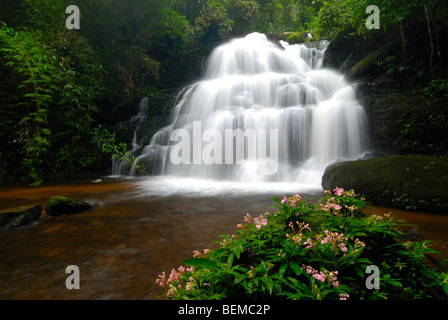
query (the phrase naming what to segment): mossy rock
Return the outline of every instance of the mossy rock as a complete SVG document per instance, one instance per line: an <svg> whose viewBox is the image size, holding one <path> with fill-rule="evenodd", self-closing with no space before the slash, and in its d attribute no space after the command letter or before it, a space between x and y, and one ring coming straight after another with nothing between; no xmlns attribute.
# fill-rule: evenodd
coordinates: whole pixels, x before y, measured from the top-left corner
<svg viewBox="0 0 448 320"><path fill-rule="evenodd" d="M371 53L365 57L351 68L347 73L347 77L352 81L360 78L372 72L368 72L377 68L375 64L378 61L382 59L387 55L388 51L386 46L384 46Z"/></svg>
<svg viewBox="0 0 448 320"><path fill-rule="evenodd" d="M45 208L47 215L54 216L60 216L65 214L69 215L71 214L75 214L83 212L91 208L91 205L85 202L75 201L69 198L61 196L54 196L47 201Z"/></svg>
<svg viewBox="0 0 448 320"><path fill-rule="evenodd" d="M326 170L322 179L322 187L327 190L332 190L336 187L341 187L345 189L354 189L356 193L365 195L368 200L375 205L387 206L409 210L415 210L433 212L448 213L448 159L421 155L409 155L407 156L397 156L346 162L341 162L330 165Z"/></svg>

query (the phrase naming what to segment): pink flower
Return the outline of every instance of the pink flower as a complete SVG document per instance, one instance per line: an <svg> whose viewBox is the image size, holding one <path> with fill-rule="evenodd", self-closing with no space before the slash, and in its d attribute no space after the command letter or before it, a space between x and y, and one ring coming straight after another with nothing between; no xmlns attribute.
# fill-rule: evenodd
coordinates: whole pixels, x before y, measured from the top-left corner
<svg viewBox="0 0 448 320"><path fill-rule="evenodd" d="M313 247L311 238L308 238L304 244L306 249L309 248Z"/></svg>
<svg viewBox="0 0 448 320"><path fill-rule="evenodd" d="M281 204L283 204L287 202L290 202L292 208L295 208L297 206L297 202L301 201L302 198L301 197L299 194L297 194L293 196L289 198L288 199L285 195L281 202Z"/></svg>
<svg viewBox="0 0 448 320"><path fill-rule="evenodd" d="M338 196L342 196L344 192L344 190L345 189L341 188L336 187L334 190L335 195Z"/></svg>
<svg viewBox="0 0 448 320"><path fill-rule="evenodd" d="M175 271L177 270L173 269L172 270L169 277L167 281L167 284L174 281L179 280L179 274Z"/></svg>
<svg viewBox="0 0 448 320"><path fill-rule="evenodd" d="M346 252L347 250L347 246L346 248L345 243L341 242L342 243L338 244L338 247L341 248L342 252Z"/></svg>
<svg viewBox="0 0 448 320"><path fill-rule="evenodd" d="M262 215L260 216L259 217L254 219L254 221L256 224L256 228L259 229L262 227L267 225L267 219L265 218Z"/></svg>
<svg viewBox="0 0 448 320"><path fill-rule="evenodd" d="M340 294L339 295L339 300L347 300L350 296L348 294L344 294L342 293Z"/></svg>
<svg viewBox="0 0 448 320"><path fill-rule="evenodd" d="M326 277L325 274L322 273L322 270L321 272L313 274L313 277L317 280L323 282L325 282Z"/></svg>
<svg viewBox="0 0 448 320"><path fill-rule="evenodd" d="M156 279L156 284L157 284L161 287L165 287L166 285L165 283L166 279L166 275L164 271L160 276L159 274L159 279Z"/></svg>

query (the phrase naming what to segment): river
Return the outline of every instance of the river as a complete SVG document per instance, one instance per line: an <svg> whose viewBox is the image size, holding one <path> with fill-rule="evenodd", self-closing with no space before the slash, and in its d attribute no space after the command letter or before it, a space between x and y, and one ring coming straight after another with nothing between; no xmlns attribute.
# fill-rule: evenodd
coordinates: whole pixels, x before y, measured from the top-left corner
<svg viewBox="0 0 448 320"><path fill-rule="evenodd" d="M313 202L323 195L320 189L294 184L253 184L218 182L205 183L194 179L176 179L167 177L123 178L109 178L93 181L73 181L35 187L18 187L0 188L0 212L19 210L38 204L44 208L48 198L57 194L92 203L93 208L85 213L54 218L43 214L40 222L14 230L0 230L0 299L22 299L45 300L51 299L152 300L162 293L155 284L155 280L162 271L169 271L186 259L192 257L192 251L213 247L220 234L233 234L246 213L259 214L266 212L272 204L271 197L279 198L299 192ZM419 225L417 233L424 238L436 241L437 248L448 258L448 216L392 210L398 217ZM65 268L70 265L77 265L80 271L80 290L68 290L64 284L68 276ZM377 208L380 213L392 211L386 208Z"/></svg>

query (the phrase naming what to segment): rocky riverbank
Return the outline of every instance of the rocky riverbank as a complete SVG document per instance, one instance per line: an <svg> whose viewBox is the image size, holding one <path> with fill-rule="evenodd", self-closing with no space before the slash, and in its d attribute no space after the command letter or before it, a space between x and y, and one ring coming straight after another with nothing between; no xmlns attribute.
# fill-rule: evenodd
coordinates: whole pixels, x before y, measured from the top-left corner
<svg viewBox="0 0 448 320"><path fill-rule="evenodd" d="M34 206L23 210L17 210L0 213L0 227L12 229L37 223L41 220L43 210L39 204ZM67 197L55 196L48 199L45 208L45 215L53 217L82 213L90 209L91 205L85 202L79 201L75 201Z"/></svg>

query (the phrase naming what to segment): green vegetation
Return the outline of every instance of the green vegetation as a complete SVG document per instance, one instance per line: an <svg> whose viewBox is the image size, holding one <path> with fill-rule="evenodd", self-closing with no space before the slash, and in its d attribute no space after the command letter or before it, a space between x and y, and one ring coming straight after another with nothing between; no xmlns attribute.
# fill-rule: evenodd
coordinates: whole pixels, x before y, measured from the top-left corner
<svg viewBox="0 0 448 320"><path fill-rule="evenodd" d="M387 78L386 92L412 92L425 100L423 126L419 132L419 121L402 122L402 132L396 140L397 152L446 153L446 144L434 135L446 136L446 108L437 107L446 105L448 97L447 74L447 44L441 40L448 37L448 6L445 0L411 0L389 1L347 0L335 1L315 0L143 0L128 1L116 0L3 0L0 16L0 126L0 184L23 183L39 183L50 180L85 177L89 173L101 171L110 165L110 160L90 138L91 132L100 125L106 128L112 127L111 116L116 108L126 109L145 96L153 96L154 100L198 78L202 67L211 50L226 39L256 31L265 33L275 39L281 38L295 43L305 41L304 32L311 32L315 39L329 39L332 44L328 51L327 65L338 68L351 52L357 77L367 77L374 81ZM66 7L75 3L81 11L81 27L78 31L65 29ZM368 14L364 11L369 4L376 4L381 10L381 30L368 30L365 25ZM381 54L362 60L381 47L385 47ZM424 128L431 128L431 135L425 137ZM118 139L117 145L130 142ZM165 105L159 104L160 114Z"/></svg>
<svg viewBox="0 0 448 320"><path fill-rule="evenodd" d="M430 248L430 242L401 242L399 229L404 224L389 215L380 216L376 215L366 216L361 211L368 205L363 197L355 194L353 190L347 191L337 187L333 192L325 191L326 197L321 200L319 206L304 202L299 195L274 201L278 204L277 211L254 218L247 214L235 235L223 235L218 248L213 250L195 251L193 258L187 260L178 268L171 271L169 275L164 272L155 282L163 287L169 299L206 300L244 299L347 300L372 300L393 299L404 300L427 299L446 299L448 295L448 274L443 271L444 262L435 266L429 265L428 255L437 256L438 252ZM368 266L377 266L379 272L376 283L368 270Z"/></svg>

